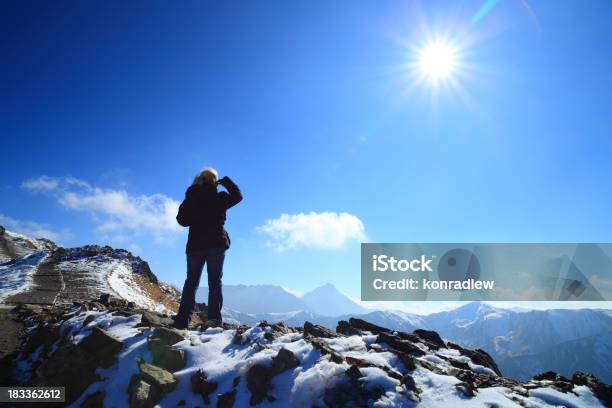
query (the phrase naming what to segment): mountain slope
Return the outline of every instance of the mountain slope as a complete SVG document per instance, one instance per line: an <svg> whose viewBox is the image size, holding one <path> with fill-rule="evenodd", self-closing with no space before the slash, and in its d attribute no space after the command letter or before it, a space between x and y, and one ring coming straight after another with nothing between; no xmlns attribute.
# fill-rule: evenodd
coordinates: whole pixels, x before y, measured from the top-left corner
<svg viewBox="0 0 612 408"><path fill-rule="evenodd" d="M304 310L308 309L304 302L298 297L279 286L271 285L223 285L223 296L224 306L230 309L245 313L283 313ZM199 287L196 296L197 302L207 302L208 292L208 287Z"/></svg>
<svg viewBox="0 0 612 408"><path fill-rule="evenodd" d="M500 360L500 366L507 377L524 380L532 377L534 372L541 372L549 370L554 371L569 377L575 372L588 367L591 372L597 373L598 378L607 383L612 384L612 367L610 363L612 359L612 332L606 333L565 342L552 346L538 353L530 355L521 355Z"/></svg>
<svg viewBox="0 0 612 408"><path fill-rule="evenodd" d="M611 403L612 389L588 374L578 373L569 380L550 372L526 382L510 380L498 375L495 363L486 353L444 343L434 331L394 332L359 319L343 322L341 333L310 324L298 327L263 322L252 327L238 326L209 327L204 325L192 330L180 331L166 328L167 323L163 316L123 307L105 307L95 311L96 302L84 302L70 308L52 307L45 310L22 307L13 310L17 317L34 325L12 368L17 384L31 386L41 385L66 387L67 406L144 406L177 407L214 406L227 408L249 406L341 407L364 406L410 407L555 407L561 405L571 407L604 407L602 400Z"/></svg>
<svg viewBox="0 0 612 408"><path fill-rule="evenodd" d="M91 245L74 248L59 247L49 240L29 238L0 228L0 258L4 261L0 266L0 302L12 304L40 304L44 305L65 304L98 298L106 294L133 302L137 305L153 310L168 312L176 309L179 293L169 285L160 282L150 269L148 263L125 250Z"/></svg>
<svg viewBox="0 0 612 408"><path fill-rule="evenodd" d="M353 315L368 313L368 310L353 301L339 291L336 287L328 283L302 295L301 299L306 305L310 311L323 316L333 316L353 314Z"/></svg>

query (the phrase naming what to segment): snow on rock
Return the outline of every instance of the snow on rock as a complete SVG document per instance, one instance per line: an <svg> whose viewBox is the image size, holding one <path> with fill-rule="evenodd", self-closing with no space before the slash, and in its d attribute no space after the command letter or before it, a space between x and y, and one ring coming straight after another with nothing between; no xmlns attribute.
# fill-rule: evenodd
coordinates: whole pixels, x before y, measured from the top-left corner
<svg viewBox="0 0 612 408"><path fill-rule="evenodd" d="M424 356L408 355L376 341L368 332L332 338L320 338L304 332L302 328L293 328L261 322L255 326L200 327L174 333L170 347L185 357L185 364L166 375L176 381L176 386L159 392L153 405L162 407L227 406L240 407L252 405L254 392L264 393L255 405L263 407L360 406L387 407L555 407L599 407L604 406L589 386L573 384L568 379L561 385L549 380L532 380L526 383L506 379L481 368L456 350L427 348ZM130 384L134 378L139 378L140 362L154 364L155 358L150 345L158 329L154 327L140 327L143 321L136 308L132 314L125 308L103 311L67 310L55 325L57 334L51 344L32 348L31 352L20 355L21 381L26 381L34 364L48 368L44 361L59 355L68 347L78 347L101 329L105 335L123 344L113 365L97 367L97 376L84 386L79 395L73 395L68 406L79 407L95 395L104 400L104 406L129 406ZM257 391L250 374L255 369L265 377L257 379L260 387ZM466 369L459 369L449 364L449 359L460 361ZM204 386L194 388L196 377ZM414 364L404 364L412 357ZM596 379L584 377L595 384Z"/></svg>
<svg viewBox="0 0 612 408"><path fill-rule="evenodd" d="M36 268L49 254L45 251L38 251L17 259L11 263L0 264L0 302L12 295L26 290L31 287L33 281L32 276Z"/></svg>

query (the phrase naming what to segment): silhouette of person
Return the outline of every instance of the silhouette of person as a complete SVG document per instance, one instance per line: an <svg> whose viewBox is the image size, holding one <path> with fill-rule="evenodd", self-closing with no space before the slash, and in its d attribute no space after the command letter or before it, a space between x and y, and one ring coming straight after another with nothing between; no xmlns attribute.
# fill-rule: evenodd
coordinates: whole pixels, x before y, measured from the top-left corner
<svg viewBox="0 0 612 408"><path fill-rule="evenodd" d="M195 178L191 186L187 189L184 200L181 204L176 219L181 226L189 227L189 233L186 247L187 269L187 277L184 284L178 313L174 318L174 327L182 329L187 328L190 322L195 305L195 297L204 265L207 264L208 284L209 289L208 302L208 319L213 321L214 325L221 325L222 320L221 311L223 300L221 282L225 252L230 246L231 241L227 232L224 227L226 219L226 211L242 200L242 195L238 187L229 177L225 176L219 180L217 171L212 168L204 168ZM218 191L217 185L224 186L227 191Z"/></svg>

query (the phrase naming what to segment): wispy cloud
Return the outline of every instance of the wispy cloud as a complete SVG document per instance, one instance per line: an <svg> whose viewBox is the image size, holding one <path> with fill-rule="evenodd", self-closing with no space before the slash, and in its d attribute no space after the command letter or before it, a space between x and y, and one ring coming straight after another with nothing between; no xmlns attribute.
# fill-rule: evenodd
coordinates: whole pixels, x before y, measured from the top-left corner
<svg viewBox="0 0 612 408"><path fill-rule="evenodd" d="M141 234L151 234L157 243L166 241L175 233L182 231L175 219L178 209L179 203L171 198L162 194L142 195L131 195L125 190L106 189L94 186L82 180L72 177L57 178L46 176L26 180L22 184L23 188L32 192L45 194L55 199L60 205L69 210L88 212L92 214L94 222L98 224L97 231L113 240L113 236L122 238L121 240L127 241L126 237Z"/></svg>
<svg viewBox="0 0 612 408"><path fill-rule="evenodd" d="M67 229L57 231L51 228L49 225L27 220L18 220L0 213L0 225L4 226L6 229L34 238L45 238L58 243L64 240L71 238L71 232Z"/></svg>
<svg viewBox="0 0 612 408"><path fill-rule="evenodd" d="M357 217L348 213L323 212L319 213L312 212L292 215L288 214L282 214L277 218L267 220L264 225L257 227L257 231L266 234L270 239L265 243L279 252L300 247L308 247L326 249L336 249L344 247L350 241L362 241L366 239L364 223Z"/></svg>

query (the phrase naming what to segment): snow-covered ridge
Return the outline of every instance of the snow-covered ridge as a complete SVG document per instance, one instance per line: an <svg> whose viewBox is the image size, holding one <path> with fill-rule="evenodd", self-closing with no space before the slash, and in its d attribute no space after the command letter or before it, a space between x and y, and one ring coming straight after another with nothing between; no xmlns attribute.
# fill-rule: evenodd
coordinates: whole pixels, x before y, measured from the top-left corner
<svg viewBox="0 0 612 408"><path fill-rule="evenodd" d="M358 319L340 323L336 331L308 323L301 328L263 322L250 326L199 327L185 332L167 328L163 317L126 308L93 310L90 303L65 311L57 311L57 322L39 328L50 341L34 343L19 356L18 375L23 384L39 385L62 381L67 388L69 406L134 406L187 407L204 406L237 407L253 406L322 407L372 406L381 407L556 407L605 407L600 398L610 397L612 389L586 374L576 374L571 380L550 372L524 383L499 376L495 363L486 353L443 342L436 333L420 330L410 333L392 331ZM19 312L33 320L38 319L31 310L24 309ZM76 369L80 374L77 379L70 376ZM38 338L35 329L30 338Z"/></svg>
<svg viewBox="0 0 612 408"><path fill-rule="evenodd" d="M133 302L138 306L161 312L170 313L176 309L179 292L169 285L159 282L149 267L148 263L124 249L116 249L106 246L89 245L73 248L59 247L49 240L30 238L1 228L0 233L0 257L4 262L0 264L0 302L19 304L31 303L38 304L70 304L76 301L85 301L98 298L104 293Z"/></svg>

